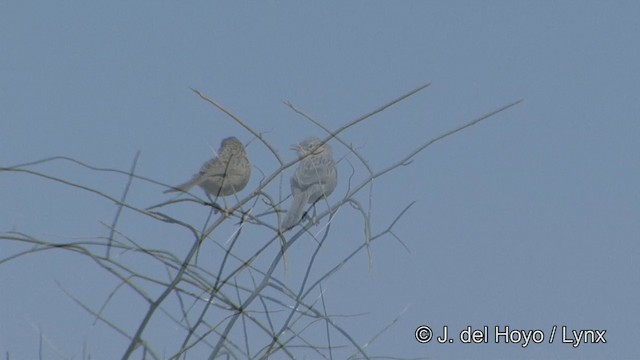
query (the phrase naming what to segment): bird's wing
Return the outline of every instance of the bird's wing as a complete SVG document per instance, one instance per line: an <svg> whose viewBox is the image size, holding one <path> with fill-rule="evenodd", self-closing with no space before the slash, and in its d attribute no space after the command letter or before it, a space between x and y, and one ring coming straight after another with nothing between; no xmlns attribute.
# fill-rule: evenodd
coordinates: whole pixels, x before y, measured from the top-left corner
<svg viewBox="0 0 640 360"><path fill-rule="evenodd" d="M323 183L335 177L335 169L332 162L325 162L319 163L316 161L311 161L300 164L302 165L297 170L292 178L292 186L294 181L299 188L304 189L315 184ZM308 159L311 160L318 160L316 159Z"/></svg>

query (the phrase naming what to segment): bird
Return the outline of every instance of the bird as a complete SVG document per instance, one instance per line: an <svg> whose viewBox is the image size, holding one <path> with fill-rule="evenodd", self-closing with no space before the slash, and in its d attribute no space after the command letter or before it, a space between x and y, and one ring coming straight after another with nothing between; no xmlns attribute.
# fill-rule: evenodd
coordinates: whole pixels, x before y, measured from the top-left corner
<svg viewBox="0 0 640 360"><path fill-rule="evenodd" d="M251 174L251 164L248 158L244 145L235 137L228 137L223 140L218 151L218 156L204 163L198 173L194 174L190 180L165 191L163 193L178 192L187 192L193 187L197 185L209 195L216 197L223 197L232 195L242 190L248 184Z"/></svg>
<svg viewBox="0 0 640 360"><path fill-rule="evenodd" d="M337 170L334 161L331 147L316 137L309 137L290 148L296 151L300 160L298 168L291 178L290 183L293 198L292 203L281 225L281 230L285 231L295 226L301 220L304 208L307 203L313 204L324 197L328 197L335 189L337 185Z"/></svg>

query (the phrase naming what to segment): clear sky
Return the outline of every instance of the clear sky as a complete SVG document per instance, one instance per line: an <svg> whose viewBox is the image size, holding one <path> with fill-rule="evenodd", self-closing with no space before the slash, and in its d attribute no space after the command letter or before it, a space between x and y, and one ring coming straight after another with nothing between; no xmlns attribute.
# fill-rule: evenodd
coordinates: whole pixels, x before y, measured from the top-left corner
<svg viewBox="0 0 640 360"><path fill-rule="evenodd" d="M236 136L247 144L253 136L190 91L191 86L227 106L275 145L285 160L294 160L290 145L310 135L326 135L282 104L287 100L333 129L428 81L432 86L342 135L362 152L375 170L385 167L433 137L513 101L525 99L520 105L428 148L411 163L374 182L372 228L379 233L410 202L417 201L396 226L395 233L410 249L409 253L390 235L372 244L373 270L369 270L365 253L358 255L324 284L326 304L334 315L359 315L339 319L362 345L397 317L398 321L366 348L371 355L441 359L640 359L640 175L640 3L635 1L492 1L152 2L49 2L7 1L0 2L0 165L5 167L55 156L66 156L100 167L128 170L137 151L141 151L136 172L167 184L179 183L192 175L226 136ZM73 253L46 251L0 265L0 352L14 359L37 359L40 330L44 336L43 359L81 359L84 350L93 359L121 358L127 340L83 311L61 288L98 310L118 282L89 260ZM53 242L105 237L115 212L114 204L90 194L23 173L0 172L0 232L19 231ZM417 343L413 333L419 325L429 325L439 334L445 324L455 336L468 325L542 331L548 337L553 327L606 330L606 344L583 344L576 348L557 340L552 344L460 344ZM327 269L364 241L359 214L347 205L339 212L319 267ZM92 171L59 160L32 168L120 196L127 177ZM144 245L175 247L183 234L125 211L119 227ZM121 296L109 307L108 316L132 334L146 305L137 298ZM168 199L161 186L135 181L129 200L142 208ZM270 174L277 164L257 141L247 147L256 174L244 194L259 184L261 171ZM340 185L330 199L336 201L345 194L354 156L339 143L332 143L339 165ZM200 224L207 214L198 207L181 205L173 214ZM298 280L296 266L304 267L305 243L301 241L291 253L292 283ZM0 243L1 260L26 247L5 240ZM157 339L175 337L175 328L155 328ZM365 177L364 169L357 167L356 180Z"/></svg>

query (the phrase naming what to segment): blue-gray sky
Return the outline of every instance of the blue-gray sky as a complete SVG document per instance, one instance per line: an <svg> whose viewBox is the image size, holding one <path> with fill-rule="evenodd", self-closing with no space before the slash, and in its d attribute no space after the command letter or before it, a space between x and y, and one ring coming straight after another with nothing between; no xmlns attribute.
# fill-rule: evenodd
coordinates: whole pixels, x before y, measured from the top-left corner
<svg viewBox="0 0 640 360"><path fill-rule="evenodd" d="M141 151L137 172L166 183L178 183L191 175L227 135L249 142L251 135L189 91L193 86L231 109L274 144L288 161L295 157L288 146L310 135L325 135L281 103L288 100L333 129L428 81L431 87L344 134L378 170L433 137L514 100L524 99L523 104L427 149L411 163L374 183L373 229L380 232L409 201L417 202L395 228L410 254L390 236L372 246L374 268L370 273L365 255L355 258L325 285L328 305L335 314L367 313L340 321L363 344L404 310L398 321L369 347L371 354L440 359L566 359L639 358L640 329L640 187L640 70L640 4L636 2L569 1L561 2L490 1L420 2L178 2L13 2L0 3L0 163L3 167L62 154L100 167L128 169L137 150ZM38 326L47 339L44 359L80 358L83 346L96 358L119 358L125 340L84 312L61 291L55 281L98 308L116 282L83 257L45 251L0 266L0 350L19 360L37 357ZM16 230L57 241L106 235L116 207L96 197L25 174L1 173L0 178L0 232ZM422 324L457 333L468 325L544 331L547 337L553 325L579 329L605 329L607 344L532 344L525 348L515 344L418 344L412 334ZM330 264L363 241L356 211L346 207L338 214L324 261ZM127 179L57 162L37 168L119 196ZM130 201L150 205L167 199L161 187L141 184L133 187ZM142 242L162 237L164 232L126 216L121 226ZM247 149L256 167L270 173L276 164L255 140ZM340 164L341 183L334 200L344 194L350 169L344 160ZM109 313L131 332L137 323L134 316ZM0 246L2 259L22 247L4 241ZM344 147L334 143L335 155L356 162ZM191 208L185 217L200 222L205 215ZM173 336L175 329L168 329L157 336ZM145 309L139 300L130 311Z"/></svg>

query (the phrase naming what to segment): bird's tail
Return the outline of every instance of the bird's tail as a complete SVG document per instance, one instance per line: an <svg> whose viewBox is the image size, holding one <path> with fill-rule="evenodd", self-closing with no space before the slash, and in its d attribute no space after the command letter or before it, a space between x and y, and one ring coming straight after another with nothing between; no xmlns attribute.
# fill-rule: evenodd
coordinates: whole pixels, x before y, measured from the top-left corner
<svg viewBox="0 0 640 360"><path fill-rule="evenodd" d="M309 193L306 191L302 191L294 196L292 203L281 226L281 230L287 230L295 226L301 219L305 205L307 204L309 197Z"/></svg>
<svg viewBox="0 0 640 360"><path fill-rule="evenodd" d="M191 188L199 183L199 178L198 176L194 176L191 180L182 184L173 187L169 189L164 191L164 193L177 192L186 192L190 190Z"/></svg>

